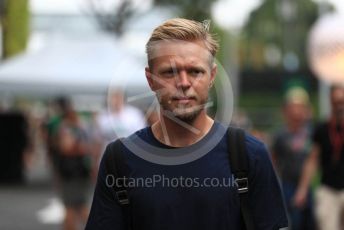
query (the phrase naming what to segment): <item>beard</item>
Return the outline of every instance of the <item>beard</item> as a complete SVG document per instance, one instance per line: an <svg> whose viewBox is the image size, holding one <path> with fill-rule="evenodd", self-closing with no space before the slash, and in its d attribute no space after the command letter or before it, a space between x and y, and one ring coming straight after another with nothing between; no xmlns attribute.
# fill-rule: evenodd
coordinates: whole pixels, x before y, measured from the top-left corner
<svg viewBox="0 0 344 230"><path fill-rule="evenodd" d="M183 108L178 108L174 109L172 113L174 117L175 117L184 122L188 123L192 123L200 113L202 109L199 105L198 108L193 108L198 106L193 106L195 107Z"/></svg>
<svg viewBox="0 0 344 230"><path fill-rule="evenodd" d="M176 97L166 98L158 97L161 108L162 107L164 115L171 118L176 118L184 122L188 123L192 123L198 116L205 107L205 102L206 102L208 98L201 100L197 97L195 96L191 96L191 98L197 102L196 105L184 104L179 104L175 107L172 105L173 101Z"/></svg>

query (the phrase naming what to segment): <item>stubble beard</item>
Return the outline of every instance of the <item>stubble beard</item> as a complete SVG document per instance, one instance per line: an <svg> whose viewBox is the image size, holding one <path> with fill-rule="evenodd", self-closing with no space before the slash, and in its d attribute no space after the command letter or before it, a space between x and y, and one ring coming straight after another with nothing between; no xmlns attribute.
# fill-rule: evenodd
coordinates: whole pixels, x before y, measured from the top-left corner
<svg viewBox="0 0 344 230"><path fill-rule="evenodd" d="M163 109L163 113L174 117L184 122L189 124L191 123L198 117L202 110L204 110L205 106L205 102L207 101L207 97L205 100L201 100L199 104L193 106L187 105L180 105L176 108L172 108L170 105L171 100L163 101L165 100L158 100L160 101L160 105Z"/></svg>
<svg viewBox="0 0 344 230"><path fill-rule="evenodd" d="M198 116L201 112L203 108L203 106L192 106L194 107L181 108L177 108L173 110L173 115L180 120L187 123L192 123Z"/></svg>

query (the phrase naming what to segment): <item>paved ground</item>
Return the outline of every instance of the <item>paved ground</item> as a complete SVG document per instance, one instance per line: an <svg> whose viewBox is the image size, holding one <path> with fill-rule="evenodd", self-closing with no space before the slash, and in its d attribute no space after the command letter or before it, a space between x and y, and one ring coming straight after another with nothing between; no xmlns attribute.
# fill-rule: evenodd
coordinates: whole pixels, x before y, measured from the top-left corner
<svg viewBox="0 0 344 230"><path fill-rule="evenodd" d="M51 186L47 185L32 185L28 186L0 186L0 230L19 230L23 229L28 230L60 230L64 214L64 209L59 199L58 199Z"/></svg>
<svg viewBox="0 0 344 230"><path fill-rule="evenodd" d="M28 186L2 187L0 189L0 229L9 230L19 230L23 229L34 230L49 229L53 230L57 229L61 229L61 222L63 214L63 209L52 190L47 186L34 186L26 187Z"/></svg>

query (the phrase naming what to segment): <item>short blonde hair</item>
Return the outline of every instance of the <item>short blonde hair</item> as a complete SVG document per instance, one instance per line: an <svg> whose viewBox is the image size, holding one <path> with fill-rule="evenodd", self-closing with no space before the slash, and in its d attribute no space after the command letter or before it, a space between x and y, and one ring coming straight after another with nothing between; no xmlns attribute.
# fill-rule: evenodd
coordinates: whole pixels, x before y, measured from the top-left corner
<svg viewBox="0 0 344 230"><path fill-rule="evenodd" d="M202 23L197 21L180 18L175 18L166 21L162 24L156 28L154 30L146 45L146 51L148 60L148 64L150 65L154 44L159 41L170 40L194 41L199 40L204 41L204 44L214 58L218 50L219 46L217 39L215 39L214 35L209 32L209 21L205 21Z"/></svg>
<svg viewBox="0 0 344 230"><path fill-rule="evenodd" d="M298 86L294 86L287 91L285 97L285 104L294 103L306 105L309 105L310 102L309 95L306 90L302 87Z"/></svg>

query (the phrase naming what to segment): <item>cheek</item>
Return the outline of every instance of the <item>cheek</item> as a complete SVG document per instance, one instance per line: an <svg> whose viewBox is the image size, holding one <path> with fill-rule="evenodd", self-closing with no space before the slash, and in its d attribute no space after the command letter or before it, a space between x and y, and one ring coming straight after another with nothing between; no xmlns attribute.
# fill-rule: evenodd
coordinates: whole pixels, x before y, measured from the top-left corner
<svg viewBox="0 0 344 230"><path fill-rule="evenodd" d="M175 94L176 90L176 89L172 87L168 87L162 86L157 90L156 91L156 95L158 96L159 100L165 100L169 98L170 96Z"/></svg>
<svg viewBox="0 0 344 230"><path fill-rule="evenodd" d="M208 88L208 87L210 84L210 80L208 76L204 76L197 78L193 80L192 85L195 88L200 88L204 89Z"/></svg>
<svg viewBox="0 0 344 230"><path fill-rule="evenodd" d="M193 88L198 95L208 95L209 89L209 85L210 85L209 81L205 80L199 80L195 81L193 85L192 84Z"/></svg>
<svg viewBox="0 0 344 230"><path fill-rule="evenodd" d="M156 79L156 83L158 87L162 89L165 88L167 90L171 90L175 88L176 81L174 77L170 78L158 77Z"/></svg>

